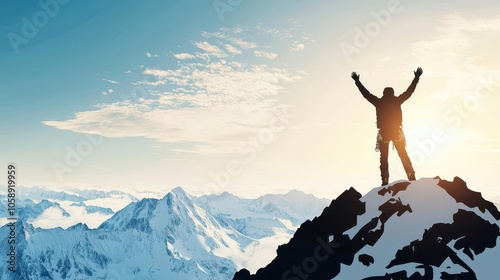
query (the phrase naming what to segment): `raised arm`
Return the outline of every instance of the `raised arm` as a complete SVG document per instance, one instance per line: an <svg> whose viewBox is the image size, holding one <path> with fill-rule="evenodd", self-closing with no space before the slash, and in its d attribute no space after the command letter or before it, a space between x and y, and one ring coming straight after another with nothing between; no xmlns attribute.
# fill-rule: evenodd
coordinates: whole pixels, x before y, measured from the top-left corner
<svg viewBox="0 0 500 280"><path fill-rule="evenodd" d="M416 71L414 71L414 78L407 90L398 97L401 101L401 103L402 103L411 97L412 93L414 92L419 81L420 76L422 75L423 71L421 67L418 67Z"/></svg>
<svg viewBox="0 0 500 280"><path fill-rule="evenodd" d="M359 79L360 75L355 72L352 72L351 76L359 90L365 99L366 99L371 103L372 103L374 106L378 99L379 98L369 92L362 84Z"/></svg>

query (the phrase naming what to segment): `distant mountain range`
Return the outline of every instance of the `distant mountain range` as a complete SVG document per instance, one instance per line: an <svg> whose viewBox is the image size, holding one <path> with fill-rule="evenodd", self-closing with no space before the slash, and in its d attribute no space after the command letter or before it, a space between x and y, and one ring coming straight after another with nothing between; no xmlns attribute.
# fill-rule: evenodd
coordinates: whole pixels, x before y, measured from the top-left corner
<svg viewBox="0 0 500 280"><path fill-rule="evenodd" d="M132 201L137 201L140 199L132 195L122 191L113 190L111 191L89 190L87 189L83 190L79 189L70 189L63 191L55 191L45 187L36 186L34 187L18 187L18 192L21 198L28 198L35 201L47 200L60 201L81 202L98 199L109 198L115 198L128 199ZM4 195L0 197L4 197Z"/></svg>
<svg viewBox="0 0 500 280"><path fill-rule="evenodd" d="M186 194L182 188L176 188L161 199L146 198L141 200L122 192L87 191L83 192L55 192L42 188L36 188L28 193L31 199L22 201L18 207L19 221L17 225L16 243L17 249L17 272L13 274L7 270L7 262L0 263L0 279L231 279L238 268L252 266L257 267L271 260L273 256L253 259L251 257L268 252L272 253L279 242L290 238L297 227L303 220L318 215L330 201L297 191L292 191L283 195L265 195L256 199L243 199L227 193L194 197ZM45 229L34 227L29 221L35 220L49 209L60 211L63 216L70 215L62 206L81 207L88 213L98 212L111 217L94 230L81 223L64 229L60 228ZM89 205L86 203L115 196L133 200L129 205L115 213L111 209ZM7 238L10 229L5 226L0 229L0 237L4 239L0 246L0 251L9 252ZM0 207L6 207L3 202Z"/></svg>
<svg viewBox="0 0 500 280"><path fill-rule="evenodd" d="M500 214L494 204L468 188L464 181L457 177L452 183L439 178L395 182L387 186L375 188L363 197L352 187L331 202L296 190L282 195L269 194L253 199L240 198L229 193L196 197L189 195L181 188L176 188L161 198L139 198L121 191L66 191L56 192L45 188L23 189L23 200L17 205L19 220L16 226L16 273L9 272L6 261L0 262L0 279L180 279L184 280L199 279L277 279L294 280L301 279L418 280L437 279L452 280L497 279L500 249L497 245ZM70 218L78 212L85 212L88 217L108 217L93 229L80 222L66 228L41 228L33 225L42 218L51 219L50 213L58 213L60 219ZM11 229L7 225L0 228L0 252L9 252L8 237ZM0 212L6 213L5 197L0 197ZM124 207L112 206L114 200L129 203Z"/></svg>
<svg viewBox="0 0 500 280"><path fill-rule="evenodd" d="M140 201L137 197L124 192L118 191L80 190L55 191L42 187L35 187L29 188L21 187L17 189L16 204L16 208L17 216L22 220L46 228L54 227L58 224L57 221L45 224L45 220L61 218L60 226L66 228L80 222L92 224L91 227L96 227L105 220L109 218L117 211L133 201ZM7 201L5 194L0 195L0 225L6 224L6 219L7 211L6 207Z"/></svg>

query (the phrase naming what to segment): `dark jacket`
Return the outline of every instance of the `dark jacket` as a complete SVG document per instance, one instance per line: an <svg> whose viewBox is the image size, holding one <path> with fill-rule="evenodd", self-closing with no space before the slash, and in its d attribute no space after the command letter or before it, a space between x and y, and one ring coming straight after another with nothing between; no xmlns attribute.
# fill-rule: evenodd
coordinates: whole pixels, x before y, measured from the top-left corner
<svg viewBox="0 0 500 280"><path fill-rule="evenodd" d="M412 82L408 89L399 96L391 95L385 95L380 98L372 94L362 85L360 81L357 81L356 84L365 99L366 99L376 107L377 124L377 128L384 130L395 130L402 126L402 115L401 104L407 100L411 96L414 91L419 80L419 78L415 77Z"/></svg>

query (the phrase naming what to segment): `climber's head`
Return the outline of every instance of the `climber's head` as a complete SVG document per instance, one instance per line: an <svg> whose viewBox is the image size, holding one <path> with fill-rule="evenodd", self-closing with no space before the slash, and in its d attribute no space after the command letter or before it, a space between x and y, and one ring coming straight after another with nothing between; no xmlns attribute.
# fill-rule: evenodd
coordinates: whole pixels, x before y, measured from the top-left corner
<svg viewBox="0 0 500 280"><path fill-rule="evenodd" d="M391 87L386 87L383 92L383 96L394 96L394 89Z"/></svg>

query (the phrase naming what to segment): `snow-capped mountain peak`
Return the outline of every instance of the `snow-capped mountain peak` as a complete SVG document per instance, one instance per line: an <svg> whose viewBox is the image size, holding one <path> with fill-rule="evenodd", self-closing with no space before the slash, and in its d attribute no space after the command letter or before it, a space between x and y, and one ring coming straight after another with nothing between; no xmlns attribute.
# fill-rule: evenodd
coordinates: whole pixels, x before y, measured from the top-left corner
<svg viewBox="0 0 500 280"><path fill-rule="evenodd" d="M302 224L288 243L278 247L278 255L274 260L251 276L249 271L243 270L234 275L236 280L293 279L322 279L405 280L416 279L429 280L433 279L460 280L493 279L499 273L496 264L500 258L500 247L496 245L500 232L500 213L494 204L484 199L480 193L470 190L462 179L457 177L451 182L436 177L409 182L401 181L373 189L363 197L353 188L346 191L325 208L321 215Z"/></svg>
<svg viewBox="0 0 500 280"><path fill-rule="evenodd" d="M84 224L77 224L66 229L59 228L47 229L35 228L26 223L22 230L23 234L18 236L18 248L21 252L18 264L19 273L16 279L33 279L34 275L47 275L47 278L58 279L110 279L117 270L135 279L170 279L181 276L187 279L229 279L236 269L236 265L231 259L240 257L243 252L240 243L242 239L249 239L234 229L220 225L212 215L192 202L189 195L180 188L176 188L161 199L145 199L130 204L105 222L98 229L90 229ZM10 279L7 270L2 269L1 279ZM0 230L3 236L7 236L8 227L4 226ZM7 241L0 245L2 250L6 250Z"/></svg>

